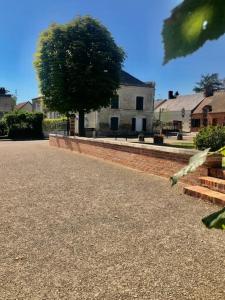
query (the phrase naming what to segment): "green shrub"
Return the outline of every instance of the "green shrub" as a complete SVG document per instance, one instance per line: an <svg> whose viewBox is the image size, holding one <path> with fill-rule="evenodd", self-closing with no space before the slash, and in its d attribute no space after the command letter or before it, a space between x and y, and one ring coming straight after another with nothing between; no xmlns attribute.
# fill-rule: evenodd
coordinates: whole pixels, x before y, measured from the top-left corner
<svg viewBox="0 0 225 300"><path fill-rule="evenodd" d="M16 111L16 112L9 113L4 116L4 119L6 123L8 130L8 137L14 139L35 138L42 138L43 136L42 128L43 114L41 113L36 113L20 112Z"/></svg>
<svg viewBox="0 0 225 300"><path fill-rule="evenodd" d="M209 148L210 148L210 151L216 151L225 146L225 127L221 126L209 126L200 130L196 137L195 136L194 142L197 149L202 150Z"/></svg>
<svg viewBox="0 0 225 300"><path fill-rule="evenodd" d="M44 119L42 125L43 123L43 130L49 132L57 130L65 130L66 126L66 121L68 120L64 117L60 118L54 119Z"/></svg>
<svg viewBox="0 0 225 300"><path fill-rule="evenodd" d="M0 121L0 136L8 135L6 134L8 133L6 121L3 119L1 120Z"/></svg>

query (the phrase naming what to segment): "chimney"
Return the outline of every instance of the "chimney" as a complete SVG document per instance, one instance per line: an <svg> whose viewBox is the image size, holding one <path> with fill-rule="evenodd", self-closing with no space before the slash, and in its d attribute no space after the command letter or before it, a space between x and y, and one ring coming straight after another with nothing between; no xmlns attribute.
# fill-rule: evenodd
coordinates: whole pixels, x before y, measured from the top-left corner
<svg viewBox="0 0 225 300"><path fill-rule="evenodd" d="M173 94L173 91L169 90L171 91L168 91L168 99L174 99L175 98Z"/></svg>
<svg viewBox="0 0 225 300"><path fill-rule="evenodd" d="M179 92L177 90L175 93L175 97L176 99L179 95Z"/></svg>

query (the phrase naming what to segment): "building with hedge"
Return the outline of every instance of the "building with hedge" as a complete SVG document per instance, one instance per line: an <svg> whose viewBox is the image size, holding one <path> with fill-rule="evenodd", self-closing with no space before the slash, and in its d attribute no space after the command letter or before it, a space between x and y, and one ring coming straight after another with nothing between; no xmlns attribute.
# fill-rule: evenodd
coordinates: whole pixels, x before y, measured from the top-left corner
<svg viewBox="0 0 225 300"><path fill-rule="evenodd" d="M204 98L204 99L197 108L193 111L192 115L191 124L191 130L195 132L200 130L201 128L206 127L209 125L225 125L225 91L216 91L218 92L214 92L213 96L208 97Z"/></svg>
<svg viewBox="0 0 225 300"><path fill-rule="evenodd" d="M39 97L34 98L30 101L32 101L32 111L35 112L42 112L45 116L45 117L49 119L53 119L60 118L61 117L60 113L56 112L52 112L48 110L44 104L43 96L39 96Z"/></svg>
<svg viewBox="0 0 225 300"><path fill-rule="evenodd" d="M85 127L88 129L93 129L100 135L110 136L115 134L122 135L131 135L140 132L152 132L154 105L155 83L151 82L146 83L136 78L123 70L121 73L121 83L116 95L111 100L110 106L97 111L93 111L85 116ZM78 120L76 120L76 131L78 128Z"/></svg>

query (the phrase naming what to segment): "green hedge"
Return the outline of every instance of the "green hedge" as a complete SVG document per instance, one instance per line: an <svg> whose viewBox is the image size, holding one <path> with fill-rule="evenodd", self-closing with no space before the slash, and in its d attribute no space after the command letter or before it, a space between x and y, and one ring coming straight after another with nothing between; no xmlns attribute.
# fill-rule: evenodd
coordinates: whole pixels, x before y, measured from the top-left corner
<svg viewBox="0 0 225 300"><path fill-rule="evenodd" d="M43 118L43 114L41 113L36 113L20 112L16 111L16 112L9 113L4 116L4 119L6 123L8 130L8 137L14 139L35 138L43 138L42 125Z"/></svg>
<svg viewBox="0 0 225 300"><path fill-rule="evenodd" d="M0 136L4 136L7 135L8 131L6 122L3 118L1 121L0 119Z"/></svg>
<svg viewBox="0 0 225 300"><path fill-rule="evenodd" d="M200 130L196 137L195 136L194 142L197 149L202 150L209 148L210 148L210 151L216 151L225 146L225 127L221 126L209 126Z"/></svg>
<svg viewBox="0 0 225 300"><path fill-rule="evenodd" d="M43 130L49 132L57 130L65 130L66 126L66 122L67 120L64 116L63 118L51 119L47 119L47 118L43 120Z"/></svg>

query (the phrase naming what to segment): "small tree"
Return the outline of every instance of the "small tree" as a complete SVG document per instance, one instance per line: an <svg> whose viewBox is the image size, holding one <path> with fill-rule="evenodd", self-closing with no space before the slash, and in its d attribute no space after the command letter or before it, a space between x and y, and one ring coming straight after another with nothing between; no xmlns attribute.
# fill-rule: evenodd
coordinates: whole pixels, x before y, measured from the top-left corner
<svg viewBox="0 0 225 300"><path fill-rule="evenodd" d="M110 99L118 88L120 83L120 74L123 61L125 56L123 50L117 46L109 31L98 21L88 16L80 17L67 24L63 25L54 24L41 34L36 55L35 65L40 83L40 88L43 95L46 106L53 111L58 111L63 114L79 112L79 135L84 137L84 115L92 110L96 110L109 105Z"/></svg>
<svg viewBox="0 0 225 300"><path fill-rule="evenodd" d="M198 92L204 92L205 96L212 96L214 91L218 90L221 88L222 84L221 80L219 80L218 75L217 73L214 73L210 74L202 75L201 78L200 82L197 82L195 88L194 86L193 91Z"/></svg>

